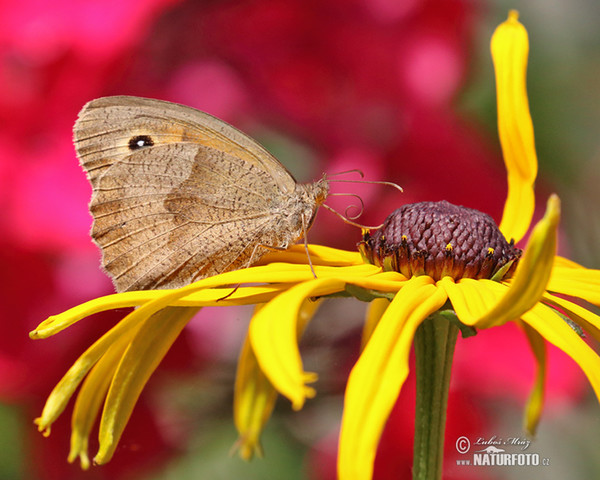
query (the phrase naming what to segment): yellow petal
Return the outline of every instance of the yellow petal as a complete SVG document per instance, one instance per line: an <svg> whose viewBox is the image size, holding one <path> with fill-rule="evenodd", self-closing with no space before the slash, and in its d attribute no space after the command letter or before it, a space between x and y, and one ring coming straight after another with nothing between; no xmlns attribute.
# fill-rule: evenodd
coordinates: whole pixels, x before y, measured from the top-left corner
<svg viewBox="0 0 600 480"><path fill-rule="evenodd" d="M600 400L600 358L592 348L573 331L552 309L542 304L538 304L534 308L522 315L522 320L528 324L539 333L548 341L560 349L573 359L580 367L587 377L595 392L598 399Z"/></svg>
<svg viewBox="0 0 600 480"><path fill-rule="evenodd" d="M346 390L338 459L338 479L343 480L371 480L375 455L382 430L408 373L408 359L415 331L424 319L443 305L447 298L444 290L432 284L433 280L426 276L412 278L394 298L381 319L350 375Z"/></svg>
<svg viewBox="0 0 600 480"><path fill-rule="evenodd" d="M236 445L239 449L240 456L246 460L250 460L254 454L262 457L262 448L260 444L260 435L266 423L270 417L277 397L277 392L262 371L259 366L250 344L249 337L246 337L239 359L234 392L234 421L240 436ZM321 301L304 301L300 309L298 325L299 329L297 336L301 336L305 326L315 313ZM258 311L263 307L256 307Z"/></svg>
<svg viewBox="0 0 600 480"><path fill-rule="evenodd" d="M256 454L260 457L264 456L260 442L260 435L266 422L271 415L277 396L277 392L260 369L250 345L249 339L247 336L240 353L234 391L234 422L239 434L239 438L236 445L239 449L239 456L245 460L249 460Z"/></svg>
<svg viewBox="0 0 600 480"><path fill-rule="evenodd" d="M552 272L547 288L549 291L553 292L581 298L600 307L600 270L581 268L571 268L555 267Z"/></svg>
<svg viewBox="0 0 600 480"><path fill-rule="evenodd" d="M90 465L88 454L88 444L89 436L99 412L104 402L106 394L118 364L124 352L137 330L133 329L120 337L115 341L87 375L77 396L71 422L71 445L68 459L71 463L79 456L82 469L87 469Z"/></svg>
<svg viewBox="0 0 600 480"><path fill-rule="evenodd" d="M529 47L527 31L518 20L518 12L511 11L507 20L497 27L491 42L491 50L495 68L497 97L498 121L498 128L508 179L508 193L500 229L507 239L514 239L517 243L528 230L533 214L535 203L533 187L537 173L537 160L534 141L533 127L527 98L526 83L527 60Z"/></svg>
<svg viewBox="0 0 600 480"><path fill-rule="evenodd" d="M436 284L445 290L460 321L466 325L473 326L496 304L507 289L504 285L488 280L478 280L466 278L460 279L456 284L452 277L444 277ZM501 287L499 291L494 287Z"/></svg>
<svg viewBox="0 0 600 480"><path fill-rule="evenodd" d="M556 257L555 255L554 265L556 269L556 267L563 268L577 268L579 269L586 268L581 265L571 260L557 255Z"/></svg>
<svg viewBox="0 0 600 480"><path fill-rule="evenodd" d="M367 312L366 320L363 329L361 341L361 352L368 342L374 330L390 303L389 299L383 298L377 298L370 302Z"/></svg>
<svg viewBox="0 0 600 480"><path fill-rule="evenodd" d="M319 245L308 244L308 254L313 265L322 265L339 266L356 265L364 263L360 255L357 251L347 251ZM284 251L271 252L262 257L255 265L263 265L275 262L282 262L304 264L308 264L308 257L304 245L295 245Z"/></svg>
<svg viewBox="0 0 600 480"><path fill-rule="evenodd" d="M527 324L519 322L523 328L537 362L537 370L533 388L529 397L525 411L524 424L525 430L531 435L535 434L541 415L544 403L545 391L545 380L547 367L546 348L543 338L540 334Z"/></svg>
<svg viewBox="0 0 600 480"><path fill-rule="evenodd" d="M60 314L51 316L38 325L36 329L29 334L31 339L39 339L49 337L67 328L83 318L99 312L115 309L133 307L154 299L159 298L163 295L165 291L158 291L128 292L100 297L89 301L72 308Z"/></svg>
<svg viewBox="0 0 600 480"><path fill-rule="evenodd" d="M535 226L523 255L519 262L515 276L509 283L509 288L497 304L478 320L474 325L480 328L487 328L494 325L499 325L518 318L525 312L533 307L542 297L545 292L552 269L556 248L557 229L560 217L560 201L556 195L552 195L549 199L546 214Z"/></svg>
<svg viewBox="0 0 600 480"><path fill-rule="evenodd" d="M306 381L315 379L314 375L306 375L302 367L302 362L298 347L298 319L301 306L305 299L315 296L327 295L345 290L345 280L334 278L319 278L312 281L298 284L275 298L256 313L251 320L249 328L249 335L252 347L261 368L276 389L290 400L294 409L301 409L306 397L314 396L314 390L305 385Z"/></svg>
<svg viewBox="0 0 600 480"><path fill-rule="evenodd" d="M197 312L195 308L168 307L154 314L147 319L131 342L119 364L108 392L102 415L99 432L100 448L94 460L96 464L104 464L110 460L140 394L147 381L184 327Z"/></svg>
<svg viewBox="0 0 600 480"><path fill-rule="evenodd" d="M337 278L341 278L346 279L348 284L356 285L365 289L375 290L381 293L390 293L399 291L406 283L408 279L398 272L388 271L386 272L379 272L367 277L345 275L343 276L337 275Z"/></svg>

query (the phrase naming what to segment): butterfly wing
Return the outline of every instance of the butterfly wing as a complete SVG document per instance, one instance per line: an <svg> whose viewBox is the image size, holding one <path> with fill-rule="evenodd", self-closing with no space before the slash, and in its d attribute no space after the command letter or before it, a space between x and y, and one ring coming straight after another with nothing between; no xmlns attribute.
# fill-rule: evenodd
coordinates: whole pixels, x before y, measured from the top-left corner
<svg viewBox="0 0 600 480"><path fill-rule="evenodd" d="M231 126L205 113L173 103L135 97L107 97L92 101L83 108L74 127L74 140L77 153L93 187L90 210L94 218L92 237L102 250L104 267L111 276L118 291L153 288L175 288L202 277L241 267L248 262L261 240L261 234L272 220L273 205L295 192L296 182L286 169L257 143Z"/></svg>

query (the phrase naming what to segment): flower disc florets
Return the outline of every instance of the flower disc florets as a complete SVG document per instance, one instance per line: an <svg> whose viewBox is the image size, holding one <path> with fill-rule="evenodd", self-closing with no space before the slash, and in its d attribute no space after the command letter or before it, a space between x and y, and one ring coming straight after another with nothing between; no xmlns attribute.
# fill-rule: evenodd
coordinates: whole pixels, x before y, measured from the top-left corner
<svg viewBox="0 0 600 480"><path fill-rule="evenodd" d="M488 279L494 277L506 278L512 273L521 254L521 250L515 247L513 241L507 242L491 217L474 209L453 205L446 201L439 202L423 202L405 205L390 214L381 227L372 234L367 231L363 234L363 240L359 246L362 254L369 262L389 270L397 271L409 278L413 276L427 275L438 281L445 276L450 276L457 280L461 278Z"/></svg>

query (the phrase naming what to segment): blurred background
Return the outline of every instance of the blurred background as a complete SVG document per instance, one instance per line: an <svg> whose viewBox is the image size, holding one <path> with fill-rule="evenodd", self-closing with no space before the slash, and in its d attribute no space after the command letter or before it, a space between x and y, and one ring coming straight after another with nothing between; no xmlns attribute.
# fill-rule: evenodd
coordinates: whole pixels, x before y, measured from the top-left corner
<svg viewBox="0 0 600 480"><path fill-rule="evenodd" d="M329 301L302 340L306 369L319 372L318 395L300 412L292 412L289 403L281 399L264 435L265 458L246 463L228 454L235 438L231 409L235 363L250 314L245 308L206 309L190 323L144 391L111 464L85 472L67 462L70 423L68 410L56 423L49 438L42 437L32 425L50 391L80 353L125 313L94 316L49 340L31 341L27 333L49 315L112 291L112 284L99 269L99 253L88 237L91 220L86 207L92 192L74 154L70 133L78 111L88 100L105 95L126 94L159 98L198 107L233 124L263 143L301 182L317 179L324 173L360 168L368 180L389 180L404 186L404 195L390 188L348 184L335 188L360 194L366 206L361 222L376 225L402 203L443 199L480 210L500 219L507 187L496 131L495 89L488 41L494 29L516 7L530 35L529 92L540 165L536 193L540 209L552 191L564 201L560 252L592 268L600 268L600 162L597 130L600 123L600 29L600 4L592 0L534 0L511 3L501 0L202 0L82 0L78 1L0 0L0 425L0 479L334 479L336 447L345 381L358 352L363 306L352 300ZM458 468L455 444L457 437L525 437L520 423L534 372L534 361L521 332L508 325L458 342L448 411L445 478L510 479L560 478L583 479L600 477L600 406L582 372L564 355L550 348L546 407L536 439L528 451L550 459L551 468ZM414 378L409 378L387 425L377 457L375 479L410 478L414 406ZM353 250L361 233L322 210L309 236L309 241ZM336 199L327 202L343 212L349 201Z"/></svg>

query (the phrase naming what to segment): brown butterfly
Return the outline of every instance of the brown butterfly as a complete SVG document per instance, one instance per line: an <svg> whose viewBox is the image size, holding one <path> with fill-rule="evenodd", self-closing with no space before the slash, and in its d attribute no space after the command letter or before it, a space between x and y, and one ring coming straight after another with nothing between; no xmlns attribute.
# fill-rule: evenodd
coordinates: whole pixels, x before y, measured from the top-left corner
<svg viewBox="0 0 600 480"><path fill-rule="evenodd" d="M206 113L174 103L137 97L116 96L96 99L83 106L74 127L74 142L77 154L93 188L90 210L94 219L91 235L102 251L102 264L111 277L118 291L180 287L204 277L248 266L273 249L285 249L303 237L314 220L318 208L325 200L329 191L328 181L324 178L313 183L299 184L284 166L255 141L230 125Z"/></svg>

